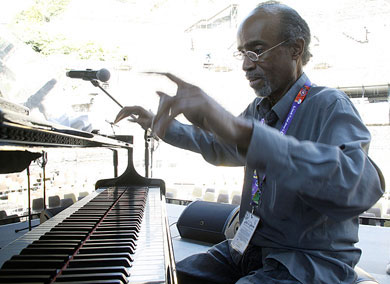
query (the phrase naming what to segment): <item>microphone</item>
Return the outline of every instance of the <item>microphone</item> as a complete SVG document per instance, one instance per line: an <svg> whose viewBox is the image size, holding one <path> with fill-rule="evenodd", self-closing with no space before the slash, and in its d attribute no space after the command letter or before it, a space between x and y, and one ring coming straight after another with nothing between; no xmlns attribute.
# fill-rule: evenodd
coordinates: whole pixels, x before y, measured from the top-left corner
<svg viewBox="0 0 390 284"><path fill-rule="evenodd" d="M102 82L107 82L110 78L110 73L107 69L103 68L104 69L96 70L87 69L85 70L71 70L67 72L66 71L66 76L70 77L71 78L76 78L90 81L93 80L98 80Z"/></svg>

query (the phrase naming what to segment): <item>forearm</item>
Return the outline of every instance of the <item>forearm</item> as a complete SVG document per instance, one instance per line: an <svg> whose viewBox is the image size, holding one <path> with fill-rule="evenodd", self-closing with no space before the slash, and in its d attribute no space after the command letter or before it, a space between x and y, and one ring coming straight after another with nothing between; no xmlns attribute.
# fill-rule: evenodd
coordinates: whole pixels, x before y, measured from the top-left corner
<svg viewBox="0 0 390 284"><path fill-rule="evenodd" d="M234 144L223 143L218 139L211 132L205 131L195 126L183 124L175 120L173 120L169 126L163 138L164 142L177 147L195 152L201 154L206 161L217 166L243 166L245 163L245 157L239 154Z"/></svg>
<svg viewBox="0 0 390 284"><path fill-rule="evenodd" d="M246 119L242 117L236 117L224 109L223 107L216 103L211 103L209 106L209 111L207 111L204 120L203 124L206 129L212 132L217 135L221 139L226 142L235 145L245 152L249 145L252 134L253 128L252 121Z"/></svg>

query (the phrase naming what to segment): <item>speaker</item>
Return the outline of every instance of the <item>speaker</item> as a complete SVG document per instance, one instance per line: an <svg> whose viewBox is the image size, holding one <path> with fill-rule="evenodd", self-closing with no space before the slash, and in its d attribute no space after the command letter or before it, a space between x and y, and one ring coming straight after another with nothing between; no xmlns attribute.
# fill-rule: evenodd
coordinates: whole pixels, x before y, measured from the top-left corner
<svg viewBox="0 0 390 284"><path fill-rule="evenodd" d="M211 202L196 200L189 204L184 210L180 216L177 223L177 227L181 237L215 244L225 240L233 238L239 226L239 206L237 205Z"/></svg>

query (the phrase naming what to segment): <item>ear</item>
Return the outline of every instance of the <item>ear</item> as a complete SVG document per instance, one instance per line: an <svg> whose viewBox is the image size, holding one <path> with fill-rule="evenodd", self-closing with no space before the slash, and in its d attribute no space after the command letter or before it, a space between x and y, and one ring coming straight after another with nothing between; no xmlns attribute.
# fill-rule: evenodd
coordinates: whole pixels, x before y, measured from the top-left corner
<svg viewBox="0 0 390 284"><path fill-rule="evenodd" d="M292 59L297 60L301 58L303 54L305 46L305 41L303 38L299 38L293 43L292 44L290 50L292 58Z"/></svg>

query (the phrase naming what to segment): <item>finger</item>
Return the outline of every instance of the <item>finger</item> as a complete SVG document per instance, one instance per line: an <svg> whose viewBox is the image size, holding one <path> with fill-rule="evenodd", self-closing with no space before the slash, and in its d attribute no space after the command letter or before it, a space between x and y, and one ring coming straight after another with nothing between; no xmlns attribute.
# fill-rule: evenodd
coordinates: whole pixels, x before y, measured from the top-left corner
<svg viewBox="0 0 390 284"><path fill-rule="evenodd" d="M143 73L150 74L154 74L161 75L165 76L178 85L184 85L188 84L188 83L176 76L170 73L166 72L145 72Z"/></svg>
<svg viewBox="0 0 390 284"><path fill-rule="evenodd" d="M118 123L121 120L129 116L131 116L131 118L136 119L136 118L134 115L134 114L139 115L139 108L135 106L131 107L126 107L122 108L122 109L117 115L114 121L114 124Z"/></svg>
<svg viewBox="0 0 390 284"><path fill-rule="evenodd" d="M160 100L158 110L153 122L152 131L156 133L159 137L164 137L166 128L169 123L173 118L170 118L170 111L172 107L174 102L174 98L162 92L157 91L158 96L159 94Z"/></svg>
<svg viewBox="0 0 390 284"><path fill-rule="evenodd" d="M160 97L158 109L157 113L155 117L155 121L156 119L158 120L161 116L167 114L165 113L169 113L173 103L173 97L170 96L165 93L164 93L160 91L156 91L157 95Z"/></svg>

